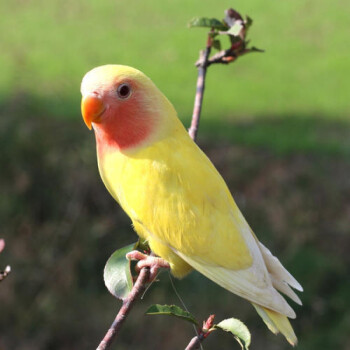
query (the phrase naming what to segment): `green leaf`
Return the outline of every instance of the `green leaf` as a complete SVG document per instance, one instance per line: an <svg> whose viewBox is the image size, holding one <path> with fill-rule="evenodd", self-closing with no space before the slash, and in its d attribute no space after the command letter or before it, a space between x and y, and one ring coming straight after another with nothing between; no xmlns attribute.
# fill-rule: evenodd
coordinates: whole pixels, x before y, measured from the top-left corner
<svg viewBox="0 0 350 350"><path fill-rule="evenodd" d="M188 27L204 27L213 28L219 30L227 30L228 28L223 22L219 20L214 18L200 17L196 17L191 20L188 25L190 26Z"/></svg>
<svg viewBox="0 0 350 350"><path fill-rule="evenodd" d="M221 50L221 44L220 40L213 40L212 44L213 48L214 48L219 51Z"/></svg>
<svg viewBox="0 0 350 350"><path fill-rule="evenodd" d="M239 320L234 318L229 318L231 319L226 319L222 321L218 324L213 327L214 328L218 329L218 328L231 333L233 334L235 338L244 350L248 350L249 346L251 342L251 335L248 329L245 325L244 323Z"/></svg>
<svg viewBox="0 0 350 350"><path fill-rule="evenodd" d="M175 305L165 305L155 304L150 306L148 310L147 309L146 314L151 315L167 315L174 316L187 321L196 325L198 325L198 323L194 316L188 312Z"/></svg>
<svg viewBox="0 0 350 350"><path fill-rule="evenodd" d="M218 34L219 36L219 32L217 31L213 31L215 32L210 31L208 34L208 36L210 36L213 40Z"/></svg>
<svg viewBox="0 0 350 350"><path fill-rule="evenodd" d="M251 26L253 22L252 18L251 18L248 16L246 16L246 19L244 23L245 23L245 28L247 32L248 30Z"/></svg>
<svg viewBox="0 0 350 350"><path fill-rule="evenodd" d="M116 251L111 255L106 264L104 270L104 281L107 288L111 294L117 298L122 299L126 298L132 289L133 285L132 275L130 269L130 261L126 258L126 254L131 251L135 249L135 243L127 246Z"/></svg>
<svg viewBox="0 0 350 350"><path fill-rule="evenodd" d="M147 240L144 240L140 238L139 239L134 246L134 249L137 250L141 251L142 252L149 252L151 251L148 243Z"/></svg>
<svg viewBox="0 0 350 350"><path fill-rule="evenodd" d="M244 25L241 20L237 20L231 28L225 33L222 34L226 34L231 35L237 37L241 37L241 39L244 39L243 35L244 29Z"/></svg>

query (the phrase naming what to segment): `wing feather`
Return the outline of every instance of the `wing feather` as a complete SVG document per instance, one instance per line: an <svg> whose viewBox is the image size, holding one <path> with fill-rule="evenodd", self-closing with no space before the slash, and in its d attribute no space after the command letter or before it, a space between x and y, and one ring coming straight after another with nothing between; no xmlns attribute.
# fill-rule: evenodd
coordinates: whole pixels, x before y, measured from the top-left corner
<svg viewBox="0 0 350 350"><path fill-rule="evenodd" d="M294 310L290 307L286 301L276 290L272 285L271 281L268 275L264 274L261 268L255 264L251 267L243 270L233 270L218 266L208 265L201 259L197 257L190 257L186 256L180 252L176 252L180 257L195 269L213 281L229 291L242 297L252 302L280 313L290 318L295 318L296 316Z"/></svg>

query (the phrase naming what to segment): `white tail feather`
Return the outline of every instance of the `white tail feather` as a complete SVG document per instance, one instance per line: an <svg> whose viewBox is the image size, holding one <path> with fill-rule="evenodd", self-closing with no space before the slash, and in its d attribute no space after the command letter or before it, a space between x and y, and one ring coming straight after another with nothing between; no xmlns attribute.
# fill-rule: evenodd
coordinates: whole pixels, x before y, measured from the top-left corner
<svg viewBox="0 0 350 350"><path fill-rule="evenodd" d="M272 282L273 286L279 291L285 294L286 295L295 302L300 305L302 305L302 303L299 297L298 296L290 287L286 282L279 280L274 277L274 275L270 275Z"/></svg>
<svg viewBox="0 0 350 350"><path fill-rule="evenodd" d="M261 242L259 242L259 246L261 251L267 268L270 274L277 280L283 281L285 282L295 289L299 291L303 291L303 289L299 282L286 270L280 262L277 257L273 256L269 249L264 246Z"/></svg>

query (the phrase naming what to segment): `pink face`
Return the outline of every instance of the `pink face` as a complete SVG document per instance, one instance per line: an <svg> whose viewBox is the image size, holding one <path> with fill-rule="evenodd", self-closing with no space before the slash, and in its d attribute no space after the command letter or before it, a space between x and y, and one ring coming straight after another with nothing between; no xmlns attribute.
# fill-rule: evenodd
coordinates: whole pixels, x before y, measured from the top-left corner
<svg viewBox="0 0 350 350"><path fill-rule="evenodd" d="M152 96L150 96L152 90L145 79L136 79L135 77L122 75L108 76L106 80L98 79L101 75L89 77L92 72L87 73L88 82L82 84L82 112L85 123L89 128L93 127L95 132L98 148L100 154L112 149L125 150L139 145L148 139L154 129L158 115L152 106Z"/></svg>

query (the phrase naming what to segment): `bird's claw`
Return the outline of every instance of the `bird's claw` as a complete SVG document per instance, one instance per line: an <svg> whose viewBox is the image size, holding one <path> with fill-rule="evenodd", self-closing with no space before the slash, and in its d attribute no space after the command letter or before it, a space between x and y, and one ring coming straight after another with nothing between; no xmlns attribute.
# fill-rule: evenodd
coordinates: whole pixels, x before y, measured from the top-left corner
<svg viewBox="0 0 350 350"><path fill-rule="evenodd" d="M168 262L163 259L159 257L153 256L148 255L136 250L135 250L126 254L126 259L131 260L138 261L135 268L138 274L142 268L146 267L150 269L150 273L149 282L153 281L156 277L159 269L162 268L170 269L170 266Z"/></svg>

